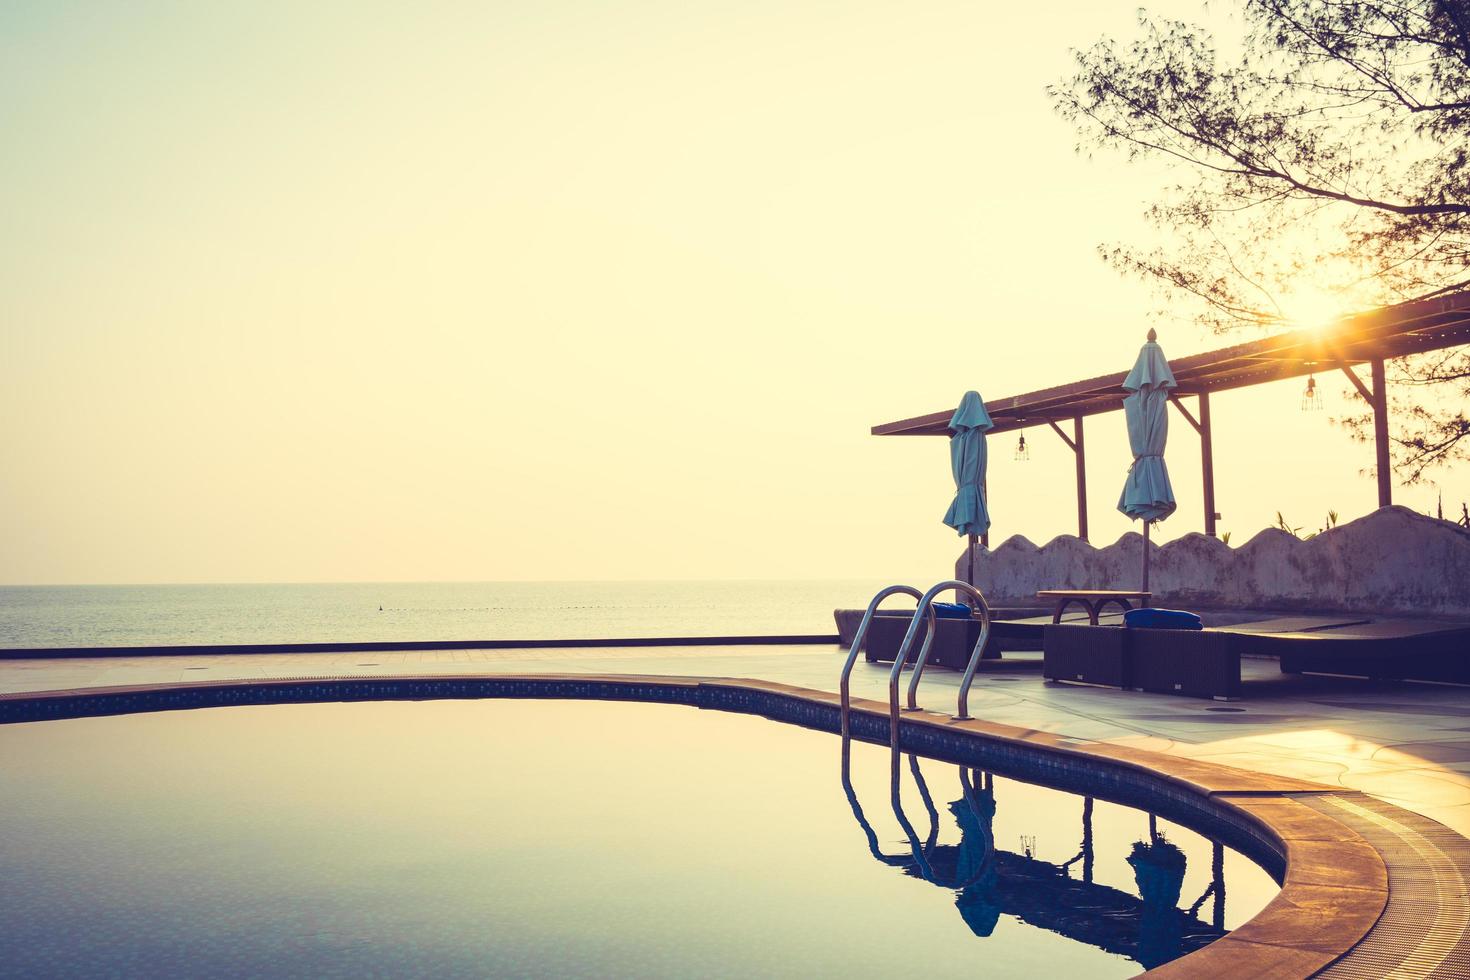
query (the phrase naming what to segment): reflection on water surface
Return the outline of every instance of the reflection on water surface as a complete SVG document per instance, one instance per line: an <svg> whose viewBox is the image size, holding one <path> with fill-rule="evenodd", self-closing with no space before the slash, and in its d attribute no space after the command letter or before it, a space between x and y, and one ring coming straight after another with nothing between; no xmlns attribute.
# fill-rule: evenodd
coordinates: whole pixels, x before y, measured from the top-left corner
<svg viewBox="0 0 1470 980"><path fill-rule="evenodd" d="M976 937L990 937L1004 914L1066 937L1126 957L1150 969L1197 949L1225 935L1225 847L1210 841L1210 881L1202 894L1185 908L1179 904L1189 862L1184 850L1159 830L1157 817L1147 815L1148 836L1132 843L1126 861L1133 870L1135 887L1132 892L1095 881L1094 798L1081 798L1077 854L1055 864L1035 857L1036 837L1022 834L1019 853L1000 849L995 842L996 793L995 776L974 769L929 762L958 777L959 798L945 804L949 822L940 816L918 758L907 754L907 767L928 818L928 833L922 843L903 807L899 753L890 753L890 807L909 845L904 853L885 854L851 783L851 742L842 743L842 785L874 860L955 893L955 908ZM957 843L939 843L940 831L951 822L959 830ZM1197 917L1208 900L1212 901L1208 923Z"/></svg>
<svg viewBox="0 0 1470 980"><path fill-rule="evenodd" d="M631 976L868 975L899 972L1017 976L1068 970L1091 976L1124 976L1252 916L1277 890L1267 874L1242 857L1142 812L906 756L896 773L888 749L857 743L844 752L835 737L756 718L671 706L588 702L438 701L244 707L0 726L0 950L0 972L37 976L239 976L486 975Z"/></svg>

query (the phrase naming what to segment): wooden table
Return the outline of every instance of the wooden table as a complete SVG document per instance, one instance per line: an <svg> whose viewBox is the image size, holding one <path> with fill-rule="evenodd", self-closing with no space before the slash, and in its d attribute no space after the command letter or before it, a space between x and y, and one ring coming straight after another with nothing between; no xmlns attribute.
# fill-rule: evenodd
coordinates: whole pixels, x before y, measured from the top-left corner
<svg viewBox="0 0 1470 980"><path fill-rule="evenodd" d="M1038 598L1055 600L1052 623L1060 623L1065 607L1078 602L1087 610L1089 625L1098 625L1100 612L1103 606L1111 602L1119 605L1125 612L1133 608L1135 602L1141 607L1148 605L1152 592L1140 591L1097 590L1060 590L1044 590L1037 592Z"/></svg>

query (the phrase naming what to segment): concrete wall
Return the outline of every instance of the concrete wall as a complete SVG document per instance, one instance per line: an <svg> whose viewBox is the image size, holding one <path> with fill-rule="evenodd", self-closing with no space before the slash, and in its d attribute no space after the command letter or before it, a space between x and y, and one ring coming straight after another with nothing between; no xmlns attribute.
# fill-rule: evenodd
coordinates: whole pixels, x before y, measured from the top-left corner
<svg viewBox="0 0 1470 980"><path fill-rule="evenodd" d="M1393 505L1305 541L1277 529L1266 529L1236 549L1198 532L1151 549L1151 583L1156 605L1470 616L1470 530ZM981 549L977 558L975 583L993 604L1034 602L1035 591L1048 588L1136 588L1140 586L1142 534L1129 532L1113 544L1099 549L1071 535L1062 535L1039 547L1020 535L1011 537L993 550ZM956 563L956 576L964 579L969 556L962 552Z"/></svg>

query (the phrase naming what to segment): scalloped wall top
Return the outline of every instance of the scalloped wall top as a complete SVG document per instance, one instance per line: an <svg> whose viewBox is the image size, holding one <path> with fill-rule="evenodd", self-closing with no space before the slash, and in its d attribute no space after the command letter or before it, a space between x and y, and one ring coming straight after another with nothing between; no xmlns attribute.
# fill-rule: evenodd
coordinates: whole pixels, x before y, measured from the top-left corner
<svg viewBox="0 0 1470 980"><path fill-rule="evenodd" d="M1470 616L1470 530L1393 505L1304 541L1276 528L1263 530L1237 549L1198 532L1160 546L1152 545L1150 581L1156 604ZM1034 602L1036 591L1051 588L1137 588L1140 583L1142 535L1131 532L1101 549L1070 535L1058 536L1040 547L1018 534L978 556L975 583L994 603ZM967 552L956 559L956 575L962 578L969 567Z"/></svg>

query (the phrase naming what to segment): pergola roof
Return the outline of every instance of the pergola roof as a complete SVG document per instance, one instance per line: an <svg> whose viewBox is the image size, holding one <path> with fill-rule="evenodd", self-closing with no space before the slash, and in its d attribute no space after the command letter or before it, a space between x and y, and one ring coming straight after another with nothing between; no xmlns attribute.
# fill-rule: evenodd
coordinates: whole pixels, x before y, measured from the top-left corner
<svg viewBox="0 0 1470 980"><path fill-rule="evenodd" d="M1206 353L1169 360L1179 385L1175 394L1207 394L1379 360L1470 344L1470 290L1446 296L1400 304L1349 317L1321 330L1299 330ZM986 407L999 432L1113 411L1122 408L1124 370L1113 374L1009 397L986 399ZM953 407L935 413L874 426L871 434L948 436Z"/></svg>

